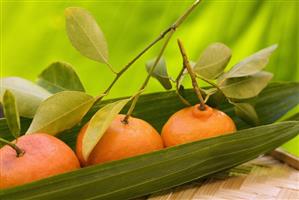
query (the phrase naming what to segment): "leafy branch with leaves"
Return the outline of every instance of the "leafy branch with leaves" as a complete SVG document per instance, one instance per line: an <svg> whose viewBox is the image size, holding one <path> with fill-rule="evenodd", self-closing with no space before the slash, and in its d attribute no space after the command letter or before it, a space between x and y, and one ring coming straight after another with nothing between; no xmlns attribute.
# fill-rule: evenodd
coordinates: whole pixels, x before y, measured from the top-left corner
<svg viewBox="0 0 299 200"><path fill-rule="evenodd" d="M150 193L164 188L155 188L155 182L147 182L147 177L137 173L147 174L152 169L150 164L154 163L154 168L158 172L154 180L165 182L165 188L209 174L243 163L278 146L284 142L296 136L299 127L297 122L284 122L264 126L271 123L298 103L299 85L283 84L276 88L268 84L274 75L264 70L268 63L271 55L278 46L274 45L261 50L227 69L233 52L223 43L214 43L205 48L196 62L190 60L181 40L177 40L183 61L178 74L174 80L169 76L164 53L175 32L199 4L201 0L196 0L180 17L118 71L110 63L108 47L104 34L94 18L88 11L82 8L74 7L66 8L65 13L67 35L72 45L84 56L97 62L106 64L114 76L108 87L96 97L88 95L79 77L70 63L59 61L52 63L39 74L36 83L17 77L1 78L1 87L2 105L8 130L16 140L12 143L1 137L0 142L8 145L15 150L17 156L22 156L25 152L16 145L18 137L23 134L27 135L42 132L59 137L64 134L69 134L68 142L73 143L82 124L88 119L87 127L82 138L82 155L84 159L88 159L105 133L119 113L126 113L121 121L123 126L128 128L135 114L139 112L143 114L136 117L152 119L153 128L161 130L163 122L176 111L182 108L182 103L178 101L177 96L188 108L198 103L198 110L204 112L212 101L219 106L223 105L227 106L229 114L235 120L241 118L244 122L237 125L242 129L259 125L259 127L239 131L231 136L224 136L171 148L115 163L104 165L108 167L94 166L88 177L87 172L76 172L79 177L83 177L81 187L85 189L94 182L100 185L105 183L105 175L94 176L105 170L112 175L109 180L117 182L118 177L130 178L132 188L139 188L135 185L141 183L146 186L135 196L129 192L119 193L119 191L130 191L125 184L120 183L119 187L107 189L107 192L93 190L100 198L108 197L112 199L116 197L131 198ZM160 41L163 41L162 46L156 57L145 63L146 76L139 88L131 97L103 101L117 82L134 63ZM280 103L280 107L268 116L259 117L253 102L254 98L269 110L273 110L274 104L267 105L266 98L273 98L276 103ZM165 90L176 90L150 95L143 94L152 77L157 79ZM34 187L43 188L32 184L28 193L32 199L37 198L41 195L48 195L49 198L64 192L69 196L67 187L50 194L35 193ZM71 180L72 189L81 184L81 180L67 174L61 180ZM186 75L190 77L193 89L185 89L184 82ZM277 93L281 94L283 89L291 95L285 101L277 97ZM31 118L28 130L20 130L25 118ZM195 172L188 177L179 176L179 170L187 172L191 169ZM53 177L50 187L55 188L59 186L60 180ZM210 170L202 166L201 160L212 160L207 166ZM262 94L266 86L273 88L269 94ZM170 170L163 170L170 163L175 163ZM209 86L202 89L200 82L206 82ZM158 101L161 108L157 108L151 104ZM11 193L0 194L9 198ZM209 153L211 146L211 152L217 152L217 156ZM77 191L70 189L73 193L80 196ZM123 174L117 174L118 168ZM262 101L257 97L263 95ZM256 109L261 113L261 107ZM193 100L194 93L197 99ZM224 158L219 161L219 156ZM139 111L134 113L135 108ZM284 102L288 100L293 103Z"/></svg>

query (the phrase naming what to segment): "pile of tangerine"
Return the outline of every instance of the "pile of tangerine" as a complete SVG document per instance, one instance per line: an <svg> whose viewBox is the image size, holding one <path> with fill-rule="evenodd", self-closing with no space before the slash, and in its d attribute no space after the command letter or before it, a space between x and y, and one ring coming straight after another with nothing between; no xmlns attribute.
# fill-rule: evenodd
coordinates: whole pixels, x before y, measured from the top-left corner
<svg viewBox="0 0 299 200"><path fill-rule="evenodd" d="M77 137L76 154L65 143L53 136L43 133L38 133L22 136L16 141L14 141L15 148L10 148L13 146L6 145L0 149L0 163L1 169L0 180L0 189L12 187L38 180L51 176L70 171L86 166L118 160L150 152L177 145L230 133L236 132L236 127L232 119L223 112L219 110L212 108L207 105L203 107L199 105L195 105L180 110L173 114L164 125L162 129L161 135L148 123L141 119L130 117L128 121L124 122L124 115L119 114L113 121L93 150L87 160L84 160L82 153L82 140L88 126L88 123L81 129ZM17 149L17 156L15 151Z"/></svg>

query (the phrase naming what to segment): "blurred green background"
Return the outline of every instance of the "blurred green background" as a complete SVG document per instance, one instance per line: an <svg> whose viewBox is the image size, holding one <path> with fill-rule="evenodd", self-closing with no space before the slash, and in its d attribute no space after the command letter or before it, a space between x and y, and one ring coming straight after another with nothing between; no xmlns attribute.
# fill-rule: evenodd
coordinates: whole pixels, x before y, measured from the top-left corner
<svg viewBox="0 0 299 200"><path fill-rule="evenodd" d="M150 0L144 1L140 0L88 1L9 1L3 0L1 4L1 23L2 49L1 76L20 76L28 79L35 80L40 71L53 61L62 60L72 64L82 80L88 92L94 95L103 91L113 79L113 75L105 65L94 62L80 55L71 45L66 35L64 17L64 8L71 6L78 6L86 8L94 15L104 32L109 45L110 61L115 68L119 69L131 59L163 30L168 27L193 1ZM299 41L298 37L299 1L293 1L233 0L220 0L212 1L205 0L193 13L179 29L166 51L165 56L170 74L175 77L181 65L181 58L175 41L176 37L181 38L192 60L196 60L199 56L201 51L211 42L224 42L233 50L233 57L230 65L260 49L275 43L279 44L279 48L273 55L267 69L275 74L274 81L299 81ZM146 74L143 62L157 55L159 44L136 63L116 85L111 92L110 97L129 95L133 94L141 84ZM285 145L286 149L299 155L299 137ZM162 90L157 81L152 80L146 92L150 92Z"/></svg>

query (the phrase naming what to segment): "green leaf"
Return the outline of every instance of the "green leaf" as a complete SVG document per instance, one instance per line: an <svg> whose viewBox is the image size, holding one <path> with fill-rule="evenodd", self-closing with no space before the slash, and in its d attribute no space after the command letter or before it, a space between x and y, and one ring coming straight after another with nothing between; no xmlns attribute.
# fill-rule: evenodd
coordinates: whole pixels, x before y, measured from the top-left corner
<svg viewBox="0 0 299 200"><path fill-rule="evenodd" d="M87 10L77 7L70 7L65 9L66 25L67 34L73 46L83 55L91 59L99 62L108 63L108 49L106 41L103 33L96 21L93 17Z"/></svg>
<svg viewBox="0 0 299 200"><path fill-rule="evenodd" d="M54 135L58 133L71 128L81 121L81 120L91 107L95 101L93 97L82 92L74 91L64 91L55 94L44 101L39 107L28 130L27 130L26 134L30 134L40 132L49 134Z"/></svg>
<svg viewBox="0 0 299 200"><path fill-rule="evenodd" d="M166 63L164 58L160 58L160 59L155 68L151 76L157 79L161 84L164 88L168 90L172 88L172 83L171 85L170 79L168 75L167 70ZM153 66L156 60L156 58L155 58L146 62L146 69L149 74Z"/></svg>
<svg viewBox="0 0 299 200"><path fill-rule="evenodd" d="M85 91L83 86L78 76L70 64L63 62L58 62L55 62L50 65L44 70L42 72L38 77L37 84L44 88L53 93L55 93L67 90L74 91L80 91L84 92Z"/></svg>
<svg viewBox="0 0 299 200"><path fill-rule="evenodd" d="M15 98L13 94L8 90L6 90L2 98L2 102L4 114L5 118L6 118L7 124L10 130L10 133L16 138L18 138L20 134L21 127L20 126L20 119L18 110Z"/></svg>
<svg viewBox="0 0 299 200"><path fill-rule="evenodd" d="M117 115L123 108L128 102L131 99L124 99L106 105L96 112L89 122L88 127L82 141L82 150L83 158L87 161L90 154L107 129L108 129L110 125Z"/></svg>
<svg viewBox="0 0 299 200"><path fill-rule="evenodd" d="M199 75L205 78L210 79L214 79L220 76L223 72L229 61L231 57L231 51L225 44L219 43L213 43L206 48L201 55L194 68L194 71Z"/></svg>
<svg viewBox="0 0 299 200"><path fill-rule="evenodd" d="M220 87L226 96L230 98L241 99L246 99L254 97L258 95L267 85L272 78L273 77L272 73L271 73L263 71L246 77L232 78L225 80L220 86Z"/></svg>
<svg viewBox="0 0 299 200"><path fill-rule="evenodd" d="M37 182L6 190L2 190L0 194L0 199L5 200L12 199L16 200L21 199L41 200L60 199L95 199L99 200L130 199L142 196L173 187L194 180L231 168L246 162L272 150L298 135L299 131L299 122L282 122L274 124L267 125L236 132L236 133L195 142L174 147L135 157L127 159L94 166L68 173L48 178Z"/></svg>
<svg viewBox="0 0 299 200"><path fill-rule="evenodd" d="M234 106L235 104L235 109L236 115L246 122L247 123L251 125L255 126L259 124L259 119L254 107L251 104L247 103L233 103Z"/></svg>
<svg viewBox="0 0 299 200"><path fill-rule="evenodd" d="M242 61L234 66L231 70L224 75L223 78L231 78L242 77L252 75L260 71L265 68L269 61L269 58L273 52L274 52L277 47L277 45L273 45L271 46L261 50L247 58Z"/></svg>
<svg viewBox="0 0 299 200"><path fill-rule="evenodd" d="M48 91L28 80L17 77L9 77L5 78L1 78L0 91L2 97L5 91L6 90L10 90L13 94L15 96L20 116L25 117L32 118L41 102L47 98L52 95L52 94L48 92Z"/></svg>

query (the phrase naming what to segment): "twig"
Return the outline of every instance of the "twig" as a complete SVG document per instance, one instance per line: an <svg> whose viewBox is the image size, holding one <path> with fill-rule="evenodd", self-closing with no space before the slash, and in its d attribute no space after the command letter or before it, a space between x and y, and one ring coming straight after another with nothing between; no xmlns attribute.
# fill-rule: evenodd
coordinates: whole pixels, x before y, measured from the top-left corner
<svg viewBox="0 0 299 200"><path fill-rule="evenodd" d="M140 91L144 90L148 83L151 77L151 75L155 69L165 50L172 36L176 30L182 23L186 18L194 9L201 1L202 0L196 0L189 9L186 10L184 14L180 17L178 19L174 24L167 29L165 35L168 34L168 35L153 65L144 82L140 88L139 91ZM134 96L130 107L124 119L123 118L123 122L127 124L128 122L128 120L132 113L140 96L142 92L138 92L136 96Z"/></svg>
<svg viewBox="0 0 299 200"><path fill-rule="evenodd" d="M205 104L204 100L200 91L200 89L196 80L196 76L190 64L185 50L181 41L179 39L177 40L180 50L180 51L182 55L183 60L183 64L188 71L189 74L191 79L194 90L197 96L200 101L200 105L199 109L201 110L205 110Z"/></svg>
<svg viewBox="0 0 299 200"><path fill-rule="evenodd" d="M151 75L155 68L157 64L161 58L175 30L172 30L169 34L165 41L165 42L162 47L160 52L156 59L154 64L151 68L151 69L142 85L139 89L139 91L140 91L144 90L148 83L151 77ZM136 96L134 96L130 107L124 119L123 120L124 123L128 123L128 120L132 113L140 96L143 93L139 92Z"/></svg>
<svg viewBox="0 0 299 200"><path fill-rule="evenodd" d="M181 95L179 90L180 88L180 82L181 78L183 75L185 68L184 64L183 66L177 77L175 81L176 85L176 93L180 99L185 105L190 106L191 104Z"/></svg>
<svg viewBox="0 0 299 200"><path fill-rule="evenodd" d="M104 92L104 94L108 94L114 85L122 75L125 72L129 69L131 65L135 63L136 59L137 60L153 46L158 42L164 38L169 32L174 32L182 23L186 18L196 7L201 1L202 0L196 0L191 6L191 7L186 10L184 14L177 19L177 21L165 30L152 42L147 46L135 57L120 70L116 75L114 79L108 87ZM102 99L98 99L96 102L100 101ZM152 68L154 71L155 66L153 66Z"/></svg>

